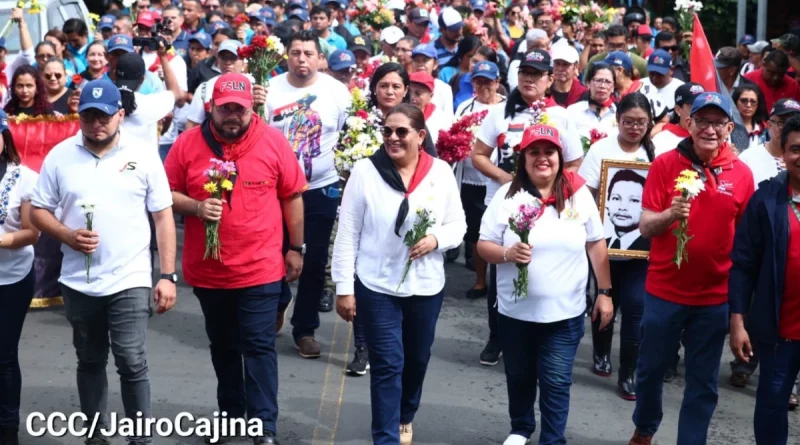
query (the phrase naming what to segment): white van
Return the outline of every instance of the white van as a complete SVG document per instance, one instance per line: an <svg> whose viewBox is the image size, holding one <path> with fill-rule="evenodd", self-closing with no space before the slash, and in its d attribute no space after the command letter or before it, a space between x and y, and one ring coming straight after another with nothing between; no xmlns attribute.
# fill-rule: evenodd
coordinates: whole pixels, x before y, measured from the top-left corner
<svg viewBox="0 0 800 445"><path fill-rule="evenodd" d="M26 9L24 15L34 46L42 40L47 32L54 28L61 29L66 20L73 18L79 18L88 24L92 24L87 7L82 0L40 0L41 13L33 15L28 14ZM10 64L20 49L19 44L19 35L17 27L12 24L12 30L6 40L6 48L8 52L6 62ZM0 0L0 29L8 22L13 8L16 7L16 1L10 1Z"/></svg>

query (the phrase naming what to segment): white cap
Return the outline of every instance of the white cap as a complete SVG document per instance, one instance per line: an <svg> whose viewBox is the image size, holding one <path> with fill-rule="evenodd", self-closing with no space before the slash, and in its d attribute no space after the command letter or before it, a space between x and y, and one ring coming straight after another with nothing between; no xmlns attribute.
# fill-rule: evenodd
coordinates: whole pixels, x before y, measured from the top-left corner
<svg viewBox="0 0 800 445"><path fill-rule="evenodd" d="M395 26L390 26L381 31L380 36L380 41L392 45L396 44L401 39L405 36L403 31L399 27Z"/></svg>
<svg viewBox="0 0 800 445"><path fill-rule="evenodd" d="M458 29L464 26L464 22L462 17L458 11L451 7L445 7L441 12L438 18L439 27L451 29L452 28Z"/></svg>
<svg viewBox="0 0 800 445"><path fill-rule="evenodd" d="M771 44L765 41L758 41L751 45L748 45L747 48L751 53L760 53L767 47Z"/></svg>
<svg viewBox="0 0 800 445"><path fill-rule="evenodd" d="M576 49L570 45L554 45L551 56L552 61L561 60L571 64L574 64L578 62L580 57Z"/></svg>
<svg viewBox="0 0 800 445"><path fill-rule="evenodd" d="M232 39L228 39L230 40L223 41L220 45L218 49L218 53L225 51L230 52L238 56L238 49L244 45L240 41Z"/></svg>
<svg viewBox="0 0 800 445"><path fill-rule="evenodd" d="M405 9L406 4L404 0L389 0L386 4L387 9L394 10L399 10L401 11Z"/></svg>

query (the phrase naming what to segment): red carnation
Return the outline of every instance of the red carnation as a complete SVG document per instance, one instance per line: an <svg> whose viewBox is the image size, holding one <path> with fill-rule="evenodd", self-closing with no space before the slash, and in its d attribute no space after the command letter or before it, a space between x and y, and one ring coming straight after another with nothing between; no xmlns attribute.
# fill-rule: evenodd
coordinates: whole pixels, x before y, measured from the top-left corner
<svg viewBox="0 0 800 445"><path fill-rule="evenodd" d="M262 35L256 35L258 36L254 36L251 40L251 45L256 48L261 48L265 49L268 48L267 39L267 37Z"/></svg>
<svg viewBox="0 0 800 445"><path fill-rule="evenodd" d="M368 120L369 116L366 110L358 110L355 114L355 116L361 118L365 120Z"/></svg>
<svg viewBox="0 0 800 445"><path fill-rule="evenodd" d="M595 128L591 130L590 135L591 144L593 144L602 139L606 138L607 134Z"/></svg>
<svg viewBox="0 0 800 445"><path fill-rule="evenodd" d="M71 77L71 78L73 85L77 86L81 84L83 81L83 77L79 74L73 74Z"/></svg>
<svg viewBox="0 0 800 445"><path fill-rule="evenodd" d="M235 17L234 22L234 27L237 28L245 24L249 23L249 19L247 15L243 13L240 13Z"/></svg>
<svg viewBox="0 0 800 445"><path fill-rule="evenodd" d="M248 59L253 57L255 53L255 48L251 45L247 45L239 48L237 52L238 52L238 56L243 59Z"/></svg>
<svg viewBox="0 0 800 445"><path fill-rule="evenodd" d="M465 160L471 155L472 148L474 141L474 136L471 129L475 126L480 125L489 110L485 110L478 113L474 113L466 116L457 121L449 130L441 130L436 145L437 154L443 160L449 163L453 163Z"/></svg>

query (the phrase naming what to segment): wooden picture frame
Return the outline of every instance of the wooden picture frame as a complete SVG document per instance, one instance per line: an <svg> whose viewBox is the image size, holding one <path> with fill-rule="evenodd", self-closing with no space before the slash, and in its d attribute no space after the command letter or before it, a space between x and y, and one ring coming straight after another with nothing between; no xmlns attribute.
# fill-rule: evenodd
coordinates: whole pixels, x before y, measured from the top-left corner
<svg viewBox="0 0 800 445"><path fill-rule="evenodd" d="M640 236L635 236L638 231L638 226L642 212L641 208L642 196L636 197L639 191L643 193L644 183L650 170L651 162L609 160L603 159L601 165L601 174L598 192L598 207L608 247L608 255L613 258L645 259L649 258L650 241ZM627 199L607 199L610 195L608 188L618 183L625 183L629 191ZM625 204L614 213L617 217L610 216L609 202L619 202ZM614 220L618 220L623 223L629 222L622 231L618 230ZM633 225L636 225L634 229L623 233ZM635 208L637 201L639 208ZM621 173L620 177L616 176Z"/></svg>

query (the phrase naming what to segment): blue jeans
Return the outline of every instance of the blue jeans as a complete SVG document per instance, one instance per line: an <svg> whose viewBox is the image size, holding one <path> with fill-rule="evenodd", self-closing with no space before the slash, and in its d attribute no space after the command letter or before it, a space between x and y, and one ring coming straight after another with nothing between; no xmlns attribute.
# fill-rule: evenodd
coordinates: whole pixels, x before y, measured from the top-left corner
<svg viewBox="0 0 800 445"><path fill-rule="evenodd" d="M678 444L702 445L706 443L709 424L718 400L718 377L722 353L728 331L729 313L728 303L712 306L691 306L676 304L646 293L641 329L642 339L637 366L636 405L632 420L640 434L650 436L656 433L663 417L662 404L662 394L664 374L672 362L683 332L685 344L686 385L678 423ZM788 393L784 405L788 399Z"/></svg>
<svg viewBox="0 0 800 445"><path fill-rule="evenodd" d="M539 441L540 445L566 444L565 432L569 410L570 392L574 359L581 339L584 334L584 315L569 319L551 323L536 323L519 320L499 314L498 323L499 339L503 350L509 402L509 413L511 421L511 433L530 438L536 430L534 407L537 391L537 383L541 391L539 402L542 423Z"/></svg>
<svg viewBox="0 0 800 445"><path fill-rule="evenodd" d="M432 296L396 297L372 291L357 280L355 286L356 303L365 331L371 369L370 378L373 445L397 445L399 441L399 426L412 422L420 404L423 382L431 355L431 349L435 336L435 330L444 297L444 291Z"/></svg>
<svg viewBox="0 0 800 445"><path fill-rule="evenodd" d="M171 148L172 144L160 144L159 147L159 154L162 161L162 163L166 161L165 160Z"/></svg>
<svg viewBox="0 0 800 445"><path fill-rule="evenodd" d="M4 428L17 429L20 421L19 414L22 380L18 356L18 348L24 321L33 296L35 280L33 269L26 277L19 281L8 285L0 285L0 427Z"/></svg>
<svg viewBox="0 0 800 445"><path fill-rule="evenodd" d="M610 270L615 314L618 307L621 309L622 315L620 334L621 339L636 343L640 343L641 331L640 327L644 306L645 281L648 265L646 260L631 259L633 260L610 260Z"/></svg>
<svg viewBox="0 0 800 445"><path fill-rule="evenodd" d="M293 329L293 336L295 340L308 336L313 336L320 323L318 309L319 304L325 285L325 269L328 258L328 251L331 233L335 222L339 200L339 188L337 183L322 188L310 190L303 193L304 215L304 238L307 250L304 259L303 269L299 278L296 300L291 322Z"/></svg>
<svg viewBox="0 0 800 445"><path fill-rule="evenodd" d="M781 340L776 344L760 343L761 357L760 364L761 370L757 392L754 419L754 428L756 444L761 445L786 445L788 436L788 414L787 401L793 389L795 378L800 370L800 342Z"/></svg>
<svg viewBox="0 0 800 445"><path fill-rule="evenodd" d="M492 263L489 267L489 279L487 295L487 314L489 329L489 340L497 340L498 334L498 318L499 316L497 304L497 266Z"/></svg>
<svg viewBox="0 0 800 445"><path fill-rule="evenodd" d="M143 419L151 417L151 393L146 356L146 336L149 313L150 288L134 288L104 297L89 296L62 285L66 317L73 329L73 344L76 350L78 361L77 380L81 411L91 419L98 413L103 414L98 426L108 427L107 411L108 385L106 370L110 337L110 346L120 378L122 400L126 417L136 418L137 411L141 411ZM130 438L129 443L150 443L150 438Z"/></svg>
<svg viewBox="0 0 800 445"><path fill-rule="evenodd" d="M278 282L237 289L218 289L194 288L194 292L199 300L205 319L206 332L210 341L211 357L218 383L217 390L217 400L220 411L226 411L231 418L260 418L263 422L264 430L275 433L278 414L278 364L275 346L277 313L282 283Z"/></svg>

